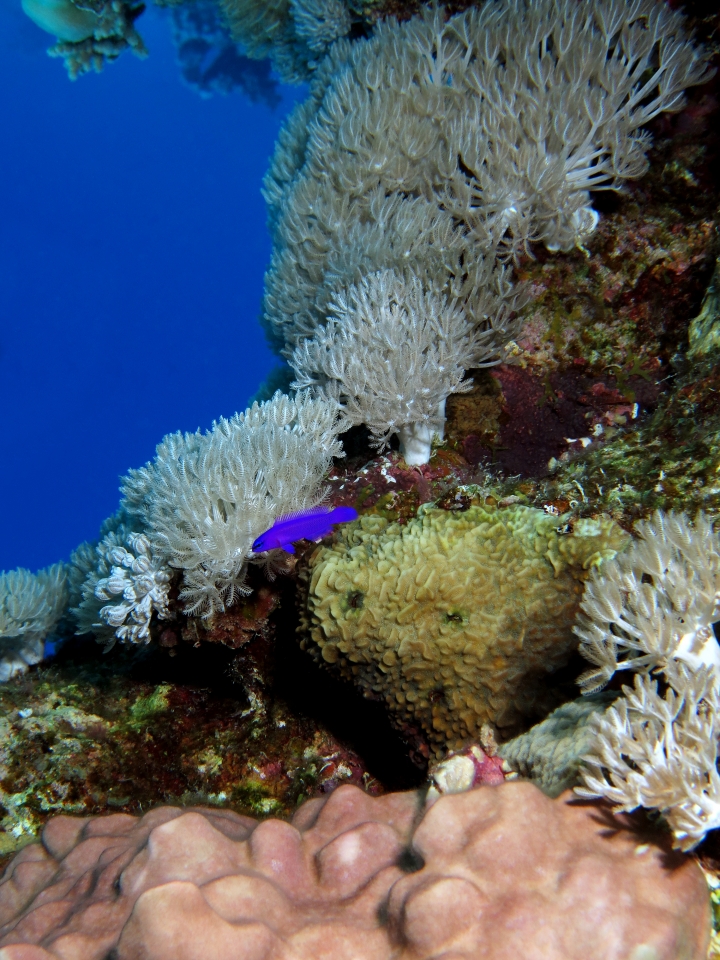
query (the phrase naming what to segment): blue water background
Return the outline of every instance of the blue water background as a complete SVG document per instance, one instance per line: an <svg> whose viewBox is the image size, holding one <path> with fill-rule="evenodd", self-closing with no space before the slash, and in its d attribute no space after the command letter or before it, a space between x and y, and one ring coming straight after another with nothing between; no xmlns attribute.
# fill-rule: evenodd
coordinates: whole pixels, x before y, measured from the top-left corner
<svg viewBox="0 0 720 960"><path fill-rule="evenodd" d="M118 507L118 476L150 459L159 440L168 432L209 428L214 418L242 410L274 362L258 323L263 275L271 253L260 186L283 117L302 90L282 88L283 102L274 111L237 93L204 99L180 80L167 13L150 8L137 23L151 54L144 62L127 53L102 73L68 81L62 63L44 54L52 39L24 17L17 0L0 0L0 409L2 416L0 455L0 570L23 566L35 569L64 558L83 540L94 538L101 522Z"/></svg>

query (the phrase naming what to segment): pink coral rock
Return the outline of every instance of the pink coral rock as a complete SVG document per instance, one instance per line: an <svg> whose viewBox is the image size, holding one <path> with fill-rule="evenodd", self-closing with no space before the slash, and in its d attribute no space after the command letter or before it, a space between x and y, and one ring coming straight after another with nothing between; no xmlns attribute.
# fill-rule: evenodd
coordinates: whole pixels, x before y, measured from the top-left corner
<svg viewBox="0 0 720 960"><path fill-rule="evenodd" d="M705 960L711 916L707 891L699 866L657 836L640 835L600 805L572 802L569 794L552 801L527 782L509 782L442 797L429 806L420 792L371 798L354 786L342 786L329 796L300 806L292 824L270 819L261 823L226 811L165 807L136 818L125 815L86 819L56 818L46 825L40 844L27 847L13 859L0 885L0 960L193 960L470 960Z"/></svg>

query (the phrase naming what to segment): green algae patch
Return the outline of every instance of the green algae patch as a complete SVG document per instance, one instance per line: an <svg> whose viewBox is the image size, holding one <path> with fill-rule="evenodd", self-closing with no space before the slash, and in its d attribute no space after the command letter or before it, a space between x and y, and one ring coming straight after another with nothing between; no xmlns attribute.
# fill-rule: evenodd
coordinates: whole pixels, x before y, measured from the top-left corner
<svg viewBox="0 0 720 960"><path fill-rule="evenodd" d="M559 500L572 501L579 515L603 511L626 524L648 516L657 509L679 509L692 513L702 509L714 517L720 515L720 367L707 360L692 367L676 379L674 390L662 397L657 409L638 424L616 429L584 454L556 464L550 476L541 480L535 490L537 503Z"/></svg>
<svg viewBox="0 0 720 960"><path fill-rule="evenodd" d="M159 714L168 710L170 706L169 695L173 688L165 683L157 686L148 697L139 697L130 708L130 724L142 727Z"/></svg>

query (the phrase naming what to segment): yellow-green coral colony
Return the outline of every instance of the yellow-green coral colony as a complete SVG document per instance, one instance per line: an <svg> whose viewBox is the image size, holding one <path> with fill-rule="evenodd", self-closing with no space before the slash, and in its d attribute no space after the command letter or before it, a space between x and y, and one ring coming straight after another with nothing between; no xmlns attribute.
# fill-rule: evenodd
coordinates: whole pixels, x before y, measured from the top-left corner
<svg viewBox="0 0 720 960"><path fill-rule="evenodd" d="M419 515L404 526L371 514L342 530L332 546L319 546L310 557L301 620L302 644L372 696L383 698L402 725L419 726L436 753L478 739L482 724L490 722L504 739L516 733L531 717L546 713L553 703L545 681L548 674L565 664L577 645L571 630L587 571L622 548L627 536L610 520L603 518L567 524L565 519L528 507L473 506L463 513L450 513L434 507L421 508Z"/></svg>

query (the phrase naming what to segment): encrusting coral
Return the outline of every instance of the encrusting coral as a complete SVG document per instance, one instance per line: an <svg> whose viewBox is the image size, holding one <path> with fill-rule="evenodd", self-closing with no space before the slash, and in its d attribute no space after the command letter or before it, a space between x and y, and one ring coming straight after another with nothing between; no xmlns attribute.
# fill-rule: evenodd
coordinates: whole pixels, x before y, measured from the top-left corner
<svg viewBox="0 0 720 960"><path fill-rule="evenodd" d="M0 682L24 672L43 658L45 641L55 628L66 610L68 599L67 568L65 564L59 563L34 573L22 568L0 573Z"/></svg>
<svg viewBox="0 0 720 960"><path fill-rule="evenodd" d="M637 525L638 540L624 553L593 574L587 585L576 632L581 639L580 650L595 666L578 680L587 692L604 686L618 670L635 671L634 688L623 686L623 696L593 722L595 739L587 754L579 794L586 797L605 797L619 810L630 811L640 806L662 811L681 849L692 849L710 829L720 827L720 775L718 771L720 728L720 649L712 627L720 618L720 535L702 513L691 522L683 515L657 513L651 520Z"/></svg>
<svg viewBox="0 0 720 960"><path fill-rule="evenodd" d="M137 818L125 815L85 819L57 818L44 827L42 844L28 846L13 860L0 885L0 960L64 960L68 957L169 960L263 960L267 958L380 960L467 955L506 960L528 955L529 939L546 960L604 960L616 956L665 960L705 960L710 931L710 904L700 867L667 849L663 841L618 823L612 831L596 806L549 799L529 783L507 783L444 796L425 807L421 793L392 794L375 800L349 785L300 807L291 824L276 820L258 822L224 810L163 807Z"/></svg>
<svg viewBox="0 0 720 960"><path fill-rule="evenodd" d="M508 764L509 769L531 780L549 796L554 797L579 783L579 774L583 758L591 748L595 735L592 719L596 714L604 712L617 696L613 692L603 691L565 703L556 709L545 719L525 732L498 747L498 753Z"/></svg>
<svg viewBox="0 0 720 960"><path fill-rule="evenodd" d="M564 519L522 505L503 509L479 505L454 514L428 505L403 526L372 514L338 533L335 545L318 547L310 557L301 621L303 646L372 696L381 697L404 728L420 730L438 754L478 740L483 723L491 723L504 739L514 734L529 717L544 715L555 704L546 684L548 675L566 663L577 644L571 632L584 580L593 566L613 556L626 543L626 535L613 522L602 519L576 522L572 531L564 532Z"/></svg>
<svg viewBox="0 0 720 960"><path fill-rule="evenodd" d="M474 328L455 302L449 303L440 295L424 290L418 277L404 277L396 271L379 271L330 301L328 323L317 330L313 338L301 340L290 361L298 379L292 385L298 389L320 385L324 393L342 404L342 415L348 426L367 425L380 449L386 447L390 436L398 433L401 453L408 464L424 464L430 459L432 436L443 433L445 402L449 394L469 390L473 382L463 380L465 370L499 363L502 345L509 340L516 327L502 308L481 327Z"/></svg>

